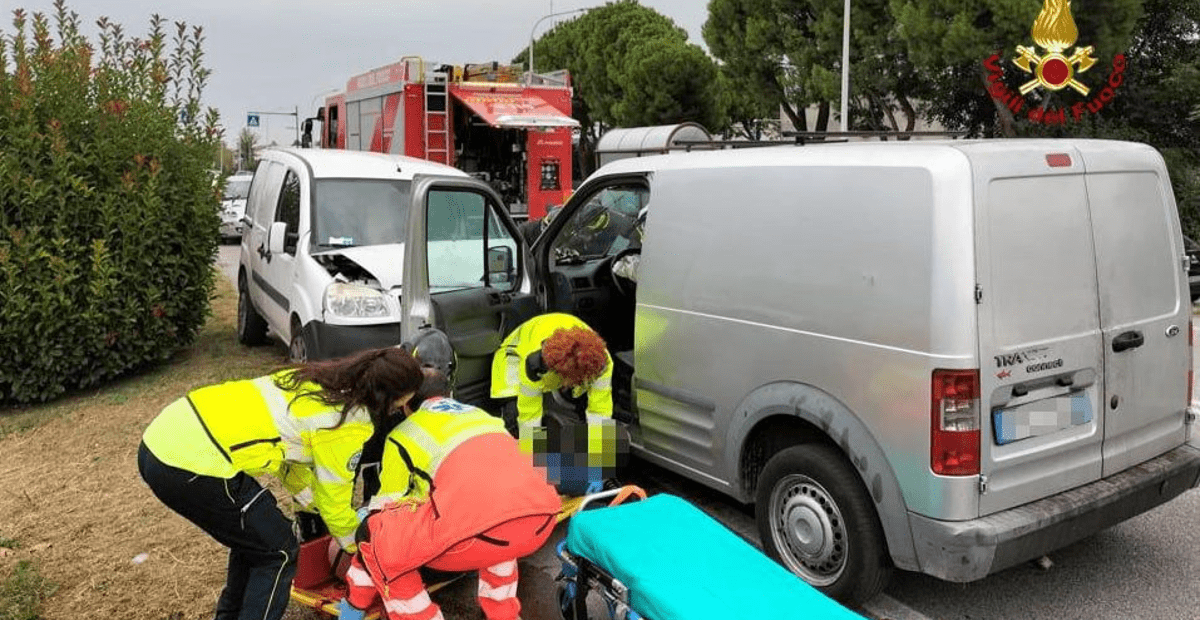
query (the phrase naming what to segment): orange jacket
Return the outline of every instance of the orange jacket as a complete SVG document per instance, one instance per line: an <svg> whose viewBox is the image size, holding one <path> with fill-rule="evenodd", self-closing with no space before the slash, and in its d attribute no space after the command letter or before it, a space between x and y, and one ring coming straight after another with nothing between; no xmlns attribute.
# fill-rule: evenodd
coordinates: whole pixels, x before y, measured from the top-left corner
<svg viewBox="0 0 1200 620"><path fill-rule="evenodd" d="M553 486L547 483L544 472L532 465L530 456L520 453L516 441L506 433L490 433L467 440L444 458L433 478L433 489L428 500L420 503L406 502L391 504L370 516L368 522L369 542L362 543L359 548L365 566L377 580L387 582L402 574L425 565L458 543L477 536L496 526L521 517L557 514L562 504Z"/></svg>

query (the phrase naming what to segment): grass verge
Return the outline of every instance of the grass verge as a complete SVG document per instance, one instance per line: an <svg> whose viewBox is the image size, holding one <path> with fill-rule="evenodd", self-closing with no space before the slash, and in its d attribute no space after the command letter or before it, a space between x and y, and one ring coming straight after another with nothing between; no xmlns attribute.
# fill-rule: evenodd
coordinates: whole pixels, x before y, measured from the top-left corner
<svg viewBox="0 0 1200 620"><path fill-rule="evenodd" d="M13 572L0 586L0 620L39 620L42 602L54 592L55 586L43 577L35 564L27 559L18 563Z"/></svg>
<svg viewBox="0 0 1200 620"><path fill-rule="evenodd" d="M0 538L0 620L74 620L78 618L117 618L139 620L210 617L225 573L225 549L161 504L149 491L137 473L136 455L142 432L163 407L196 387L233 379L260 376L286 363L282 345L246 348L236 340L236 291L222 272L211 303L212 314L194 343L161 365L93 389L80 391L47 404L0 410L0 489L0 522L3 528Z"/></svg>

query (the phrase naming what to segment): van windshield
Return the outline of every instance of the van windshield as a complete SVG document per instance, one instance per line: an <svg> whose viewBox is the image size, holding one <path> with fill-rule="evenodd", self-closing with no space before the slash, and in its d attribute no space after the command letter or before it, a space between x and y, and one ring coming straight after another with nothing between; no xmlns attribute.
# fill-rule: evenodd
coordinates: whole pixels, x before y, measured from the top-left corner
<svg viewBox="0 0 1200 620"><path fill-rule="evenodd" d="M378 179L317 179L314 183L312 202L313 208L313 242L319 249L403 243L406 239L410 202L410 181Z"/></svg>
<svg viewBox="0 0 1200 620"><path fill-rule="evenodd" d="M250 177L231 177L226 179L224 194L224 199L245 199L248 195L251 179Z"/></svg>

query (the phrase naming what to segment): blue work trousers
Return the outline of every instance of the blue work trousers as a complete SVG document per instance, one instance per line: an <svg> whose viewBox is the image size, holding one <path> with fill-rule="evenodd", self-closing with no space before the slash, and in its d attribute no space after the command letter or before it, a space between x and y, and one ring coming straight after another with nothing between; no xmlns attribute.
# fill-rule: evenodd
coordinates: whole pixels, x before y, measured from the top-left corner
<svg viewBox="0 0 1200 620"><path fill-rule="evenodd" d="M138 459L139 472L156 497L167 506L202 529L216 540L230 549L226 584L217 602L214 620L279 620L285 612L296 567L298 544L289 519L279 510L275 498L252 477L242 473L229 479L200 475L162 463L143 443L139 448Z"/></svg>

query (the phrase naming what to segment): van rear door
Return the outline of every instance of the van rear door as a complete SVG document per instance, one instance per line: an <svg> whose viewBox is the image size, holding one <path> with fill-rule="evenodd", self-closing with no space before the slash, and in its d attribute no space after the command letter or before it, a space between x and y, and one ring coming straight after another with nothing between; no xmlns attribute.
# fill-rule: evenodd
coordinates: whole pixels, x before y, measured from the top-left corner
<svg viewBox="0 0 1200 620"><path fill-rule="evenodd" d="M1079 146L1087 172L1086 182L1093 223L1099 287L1099 313L1104 342L1105 416L1103 454L1103 476L1109 476L1172 449L1187 439L1184 419L1187 397L1190 309L1183 258L1182 240L1167 173L1158 154L1146 146L1092 142Z"/></svg>
<svg viewBox="0 0 1200 620"><path fill-rule="evenodd" d="M1074 150L1063 150L1060 143L1030 141L1023 143L984 143L961 146L971 159L975 186L977 309L980 369L981 425L980 431L981 516L1009 508L1096 480L1100 477L1105 413L1102 402L1105 392L1104 354L1098 303L1097 267L1082 160ZM1061 157L1048 159L1050 144Z"/></svg>

